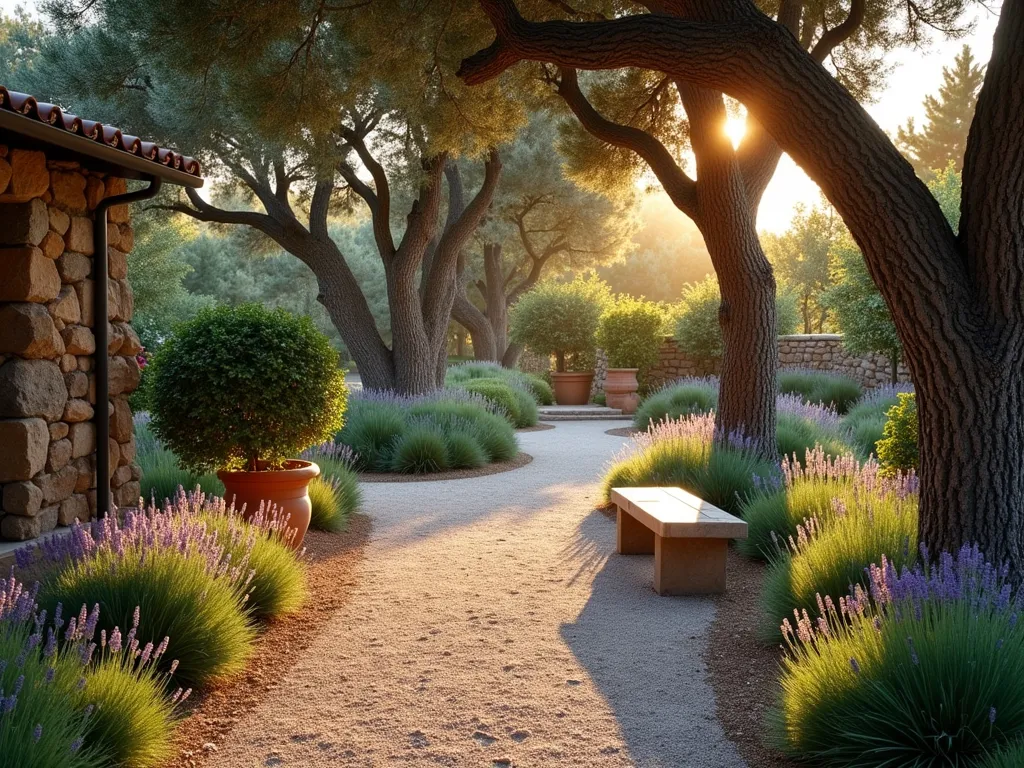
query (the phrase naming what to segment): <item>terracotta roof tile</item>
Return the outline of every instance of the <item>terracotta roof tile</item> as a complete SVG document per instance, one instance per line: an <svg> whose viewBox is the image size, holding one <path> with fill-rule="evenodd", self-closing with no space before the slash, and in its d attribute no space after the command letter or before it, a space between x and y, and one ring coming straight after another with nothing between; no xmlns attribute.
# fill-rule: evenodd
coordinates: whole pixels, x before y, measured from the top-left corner
<svg viewBox="0 0 1024 768"><path fill-rule="evenodd" d="M17 113L66 131L80 135L106 145L197 177L201 175L200 163L193 158L125 133L114 127L105 125L96 121L88 120L66 112L56 105L38 101L30 95L10 90L0 84L0 109Z"/></svg>

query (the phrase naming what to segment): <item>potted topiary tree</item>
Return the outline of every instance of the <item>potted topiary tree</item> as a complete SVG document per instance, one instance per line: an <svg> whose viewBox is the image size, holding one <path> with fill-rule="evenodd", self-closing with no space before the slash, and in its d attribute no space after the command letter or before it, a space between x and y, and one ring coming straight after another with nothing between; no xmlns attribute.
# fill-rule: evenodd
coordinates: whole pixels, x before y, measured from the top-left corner
<svg viewBox="0 0 1024 768"><path fill-rule="evenodd" d="M202 310L194 319L178 326L154 358L146 372L151 377L149 395L153 432L175 453L183 466L198 473L216 471L225 487L225 498L248 517L258 511L261 502L275 505L287 516L292 546L299 547L310 522L311 507L307 491L309 482L321 471L316 464L294 458L303 450L332 438L342 425L347 393L335 350L309 319L254 304L236 306Z"/></svg>
<svg viewBox="0 0 1024 768"><path fill-rule="evenodd" d="M513 342L522 344L536 352L555 356L556 369L551 375L556 401L559 405L579 405L588 403L594 374L595 334L599 318L610 297L607 285L595 278L586 279L578 278L570 283L551 281L542 283L519 299L510 312L510 337Z"/></svg>
<svg viewBox="0 0 1024 768"><path fill-rule="evenodd" d="M664 314L659 306L652 302L623 295L607 306L599 321L596 335L598 346L604 350L607 356L608 366L604 388L608 407L621 409L625 413L634 413L639 404L638 391L639 387L638 374L642 378L658 360L658 350L663 333Z"/></svg>

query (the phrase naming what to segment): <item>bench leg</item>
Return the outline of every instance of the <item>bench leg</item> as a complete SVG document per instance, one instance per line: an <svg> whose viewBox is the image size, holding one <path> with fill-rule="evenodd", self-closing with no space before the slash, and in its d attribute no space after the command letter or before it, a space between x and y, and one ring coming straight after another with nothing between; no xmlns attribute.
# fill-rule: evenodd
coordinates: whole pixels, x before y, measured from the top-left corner
<svg viewBox="0 0 1024 768"><path fill-rule="evenodd" d="M617 552L624 555L639 554L653 554L655 550L655 533L639 522L621 508L617 508Z"/></svg>
<svg viewBox="0 0 1024 768"><path fill-rule="evenodd" d="M668 538L656 535L654 590L661 595L688 595L720 593L726 591L726 569L728 540L721 538Z"/></svg>

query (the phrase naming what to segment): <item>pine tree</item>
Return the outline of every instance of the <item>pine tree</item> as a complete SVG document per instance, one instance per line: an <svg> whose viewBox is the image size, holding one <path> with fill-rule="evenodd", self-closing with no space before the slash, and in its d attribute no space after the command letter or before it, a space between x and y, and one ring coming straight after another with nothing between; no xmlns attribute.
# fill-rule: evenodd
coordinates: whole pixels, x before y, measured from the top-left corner
<svg viewBox="0 0 1024 768"><path fill-rule="evenodd" d="M898 129L897 144L914 166L919 175L931 177L954 161L956 172L961 171L969 131L979 90L984 80L984 67L976 63L969 46L965 45L951 68L943 67L943 82L937 96L930 95L925 98L924 104L927 123L918 131L911 117L905 126Z"/></svg>

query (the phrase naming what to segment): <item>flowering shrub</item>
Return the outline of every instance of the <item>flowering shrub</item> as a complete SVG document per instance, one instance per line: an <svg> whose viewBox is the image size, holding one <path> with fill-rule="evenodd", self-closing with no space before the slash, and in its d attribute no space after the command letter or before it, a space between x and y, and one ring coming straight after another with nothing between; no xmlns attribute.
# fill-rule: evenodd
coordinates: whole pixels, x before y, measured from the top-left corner
<svg viewBox="0 0 1024 768"><path fill-rule="evenodd" d="M747 441L740 435L732 435L722 440L715 440L714 414L688 416L651 425L646 432L637 434L614 462L602 482L604 502L609 504L612 487L679 486L725 510L738 512L744 499L752 494L762 485L777 482L778 471L774 465L757 458L748 449Z"/></svg>
<svg viewBox="0 0 1024 768"><path fill-rule="evenodd" d="M645 430L652 424L667 420L673 420L693 414L707 414L717 407L719 384L718 378L710 377L702 378L686 378L680 379L647 396L641 403L634 417L634 427Z"/></svg>
<svg viewBox="0 0 1024 768"><path fill-rule="evenodd" d="M858 588L839 602L823 599L823 616L816 620L803 613L795 624L787 620L782 627L788 651L783 663L782 693L774 724L779 746L792 756L835 767L1001 765L989 755L1004 747L1017 749L1024 732L1024 631L1018 622L1023 597L1008 584L1006 571L987 563L977 548L966 546L955 555L943 553L934 565L923 551L920 564L899 570L890 560L880 557L870 569L869 589Z"/></svg>
<svg viewBox="0 0 1024 768"><path fill-rule="evenodd" d="M245 602L253 575L249 564L250 542L223 541L216 530L210 530L198 513L196 497L181 497L164 509L127 510L122 523L113 515L86 525L76 524L69 535L52 538L31 549L19 551L19 566L30 567L39 560L47 563L38 597L40 605L52 612L58 603L76 605L96 602L101 608L101 628L111 632L116 625L127 626L136 608L140 606L146 621L139 631L139 641L159 644L164 637L175 638L176 679L191 685L239 672L250 652L254 632Z"/></svg>
<svg viewBox="0 0 1024 768"><path fill-rule="evenodd" d="M19 768L88 768L111 765L153 766L170 756L171 725L176 704L188 696L189 691L166 692L166 676L154 671L168 644L166 637L157 645L142 645L137 638L138 612L125 638L118 629L97 634L99 608L82 612L65 622L60 604L54 609L52 621L45 612L36 612L34 595L13 578L0 579L0 747L2 756L16 757Z"/></svg>
<svg viewBox="0 0 1024 768"><path fill-rule="evenodd" d="M530 393L537 405L550 405L554 403L554 395L550 384L539 376L521 371L504 367L496 363L473 361L450 366L446 371L445 384L449 387L456 387L477 379L499 379L514 388Z"/></svg>
<svg viewBox="0 0 1024 768"><path fill-rule="evenodd" d="M526 390L516 388L499 379L491 379L477 378L463 383L461 387L490 401L504 413L514 427L519 428L534 426L538 420L538 411L537 404L532 394Z"/></svg>
<svg viewBox="0 0 1024 768"><path fill-rule="evenodd" d="M845 413L861 398L862 388L859 383L848 377L806 369L785 369L779 372L779 389L782 394L796 394L809 404L820 404L829 406L840 413Z"/></svg>
<svg viewBox="0 0 1024 768"><path fill-rule="evenodd" d="M764 582L762 601L772 636L780 620L795 610L815 612L821 596L841 597L854 584L864 582L866 568L886 553L897 566L914 562L917 549L917 477L882 478L874 461L860 466L849 457L838 462L826 462L819 453L814 456L815 469L800 473L791 463L786 470L787 490L794 491L786 519L786 524L793 524L797 515L811 512L796 527L796 533L783 538L776 535L775 542L784 547L772 561Z"/></svg>
<svg viewBox="0 0 1024 768"><path fill-rule="evenodd" d="M828 456L838 457L851 452L851 447L843 438L838 412L832 406L804 402L800 397L790 394L782 394L777 397L777 430L776 439L780 455L787 457L804 457L808 451L820 446Z"/></svg>
<svg viewBox="0 0 1024 768"><path fill-rule="evenodd" d="M336 532L344 530L349 516L359 508L362 498L357 476L353 468L357 458L354 451L348 446L332 441L307 450L302 454L302 458L317 463L322 473L310 483L309 489L312 511L310 526L315 529Z"/></svg>

